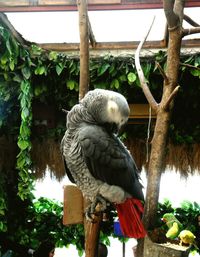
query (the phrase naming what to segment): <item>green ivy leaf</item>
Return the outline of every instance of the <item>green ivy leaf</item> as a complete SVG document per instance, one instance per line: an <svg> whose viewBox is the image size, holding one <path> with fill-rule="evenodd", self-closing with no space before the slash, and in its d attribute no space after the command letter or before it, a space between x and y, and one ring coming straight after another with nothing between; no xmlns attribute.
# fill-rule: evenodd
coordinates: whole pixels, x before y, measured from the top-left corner
<svg viewBox="0 0 200 257"><path fill-rule="evenodd" d="M57 59L58 53L54 51L51 51L49 54L49 60L54 60L55 61Z"/></svg>
<svg viewBox="0 0 200 257"><path fill-rule="evenodd" d="M114 79L111 83L111 88L113 88L118 89L120 86L119 81L116 79Z"/></svg>
<svg viewBox="0 0 200 257"><path fill-rule="evenodd" d="M110 66L111 65L107 63L105 64L104 64L98 68L97 75L99 76L103 75Z"/></svg>
<svg viewBox="0 0 200 257"><path fill-rule="evenodd" d="M133 83L135 80L136 82L137 77L135 73L131 72L129 72L127 76L128 80L128 82Z"/></svg>
<svg viewBox="0 0 200 257"><path fill-rule="evenodd" d="M29 144L29 142L25 140L21 140L23 139L19 140L17 144L18 144L18 147L22 150L26 150L24 149L28 148Z"/></svg>
<svg viewBox="0 0 200 257"><path fill-rule="evenodd" d="M35 74L38 75L43 75L46 71L46 70L45 66L38 66L35 70Z"/></svg>
<svg viewBox="0 0 200 257"><path fill-rule="evenodd" d="M123 82L127 81L127 78L125 74L123 76L122 74L119 78L120 81Z"/></svg>
<svg viewBox="0 0 200 257"><path fill-rule="evenodd" d="M200 77L200 70L196 69L193 69L190 71L192 75L196 77Z"/></svg>
<svg viewBox="0 0 200 257"><path fill-rule="evenodd" d="M26 66L22 68L22 73L24 77L24 78L28 80L30 78L31 74L30 68Z"/></svg>
<svg viewBox="0 0 200 257"><path fill-rule="evenodd" d="M64 66L60 63L56 65L56 71L59 76L63 70Z"/></svg>
<svg viewBox="0 0 200 257"><path fill-rule="evenodd" d="M77 83L73 80L68 80L66 84L67 84L67 88L71 90L75 89L75 84Z"/></svg>
<svg viewBox="0 0 200 257"><path fill-rule="evenodd" d="M14 60L10 60L9 66L11 71L13 71L15 67L15 65Z"/></svg>

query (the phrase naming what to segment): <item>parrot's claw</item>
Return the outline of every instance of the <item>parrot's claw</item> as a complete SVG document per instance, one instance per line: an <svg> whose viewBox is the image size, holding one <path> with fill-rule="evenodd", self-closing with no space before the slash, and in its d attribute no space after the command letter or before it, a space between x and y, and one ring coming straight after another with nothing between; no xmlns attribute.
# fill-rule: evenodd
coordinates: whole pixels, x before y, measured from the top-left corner
<svg viewBox="0 0 200 257"><path fill-rule="evenodd" d="M95 215L99 215L97 214L104 211L108 208L107 207L109 204L102 196L98 195L98 197L97 195L95 199L86 209L86 219L92 222L95 222Z"/></svg>

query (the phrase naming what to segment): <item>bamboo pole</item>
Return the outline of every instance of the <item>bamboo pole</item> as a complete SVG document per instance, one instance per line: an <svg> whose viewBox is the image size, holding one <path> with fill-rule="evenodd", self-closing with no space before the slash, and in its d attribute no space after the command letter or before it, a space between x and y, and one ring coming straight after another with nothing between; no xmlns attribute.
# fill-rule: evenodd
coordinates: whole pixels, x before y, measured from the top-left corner
<svg viewBox="0 0 200 257"><path fill-rule="evenodd" d="M79 13L79 21L80 43L80 68L79 91L79 101L82 99L87 92L89 88L89 30L88 26L89 24L88 20L87 5L87 0L77 0L77 4ZM101 214L99 215L95 215L95 220L94 222L86 221L86 218L84 222L85 236L85 257L94 257L97 250L98 240L99 240L100 224L102 219L102 215Z"/></svg>

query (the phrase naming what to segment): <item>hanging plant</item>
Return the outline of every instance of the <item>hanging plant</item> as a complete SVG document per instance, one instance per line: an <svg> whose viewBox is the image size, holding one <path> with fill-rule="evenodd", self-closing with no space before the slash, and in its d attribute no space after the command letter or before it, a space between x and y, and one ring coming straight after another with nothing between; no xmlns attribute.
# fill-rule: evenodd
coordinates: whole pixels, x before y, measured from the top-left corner
<svg viewBox="0 0 200 257"><path fill-rule="evenodd" d="M19 171L19 175L18 194L22 200L29 198L33 198L33 196L32 192L34 188L33 185L33 179L31 169L31 164L32 164L30 152L31 150L31 140L30 136L31 136L32 113L31 103L32 101L32 91L30 83L28 80L22 80L20 86L21 92L19 96L21 111L21 122L19 134L17 143L20 150L19 154L17 156L17 168Z"/></svg>

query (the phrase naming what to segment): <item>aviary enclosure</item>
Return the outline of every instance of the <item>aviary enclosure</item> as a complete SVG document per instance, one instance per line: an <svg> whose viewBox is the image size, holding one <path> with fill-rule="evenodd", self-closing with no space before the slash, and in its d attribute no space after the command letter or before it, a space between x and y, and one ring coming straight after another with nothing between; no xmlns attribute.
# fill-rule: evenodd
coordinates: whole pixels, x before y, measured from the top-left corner
<svg viewBox="0 0 200 257"><path fill-rule="evenodd" d="M121 49L123 44L117 43L108 45L96 42L87 13L87 8L95 8L95 3L87 5L86 1L78 1L80 32L80 54L74 58L62 53L51 51L59 48L59 45L43 45L33 44L23 39L8 21L5 15L1 13L1 103L4 108L1 111L1 175L2 190L1 195L1 239L5 238L9 241L18 241L19 245L36 247L43 235L38 236L32 227L37 226L31 214L30 209L32 205L34 183L35 175L42 177L47 166L54 172L58 178L63 176L63 168L59 148L60 138L65 128L64 116L61 112L62 108L69 108L82 98L89 88L99 87L110 88L123 93L133 107L133 115L127 128L125 142L133 154L139 167L145 166L148 173L148 182L144 218L144 223L148 231L152 231L158 224L158 204L159 188L161 173L167 165L181 170L184 175L195 170L199 170L199 131L198 98L199 90L199 53L187 55L180 55L181 51L182 40L185 35L200 32L199 25L189 17L184 14L184 5L198 6L198 1L153 1L152 7L164 7L168 28L165 39L163 43L165 48L153 56L140 58L141 47L151 47L156 45L144 41L140 43L126 43L123 47L133 49L138 46L135 55L123 58L111 57L106 59L101 57L90 59L89 54L92 49ZM149 141L150 157L146 164L146 150L145 141L147 120L142 119L135 121L134 105L149 103L154 114L153 124ZM2 0L1 11L7 11L26 10L40 8L61 9L66 3L54 5L44 1L30 6L25 0L19 7L16 2L5 4ZM96 235L93 242L86 240L86 257L93 257L101 222L101 215L99 222L89 225L89 230ZM138 8L147 6L146 2L126 1L111 1L115 9L120 3L127 8ZM137 256L150 256L149 251L156 246L149 245L149 241L140 241ZM200 206L191 206L190 212L196 228L197 238L199 231L197 220ZM23 214L21 218L17 219L13 227L11 221L16 214L12 210L15 205ZM84 234L81 228L79 239L74 239L74 243L78 245L79 250L83 249ZM59 233L54 233L54 239L61 246L72 242L61 238ZM185 30L182 25L184 19L194 27ZM171 206L160 206L160 216L164 211L171 210ZM111 221L107 228L103 228L105 235L110 233ZM184 256L189 253L177 251L174 256ZM74 232L69 230L65 232L67 238L71 237ZM198 46L199 40L193 40L193 47ZM190 114L187 120L183 116L183 112ZM27 227L17 234L18 227ZM168 256L163 249L160 256ZM72 45L68 45L68 51L72 51ZM72 3L68 8L77 8ZM30 214L30 221L27 225L27 218ZM11 184L14 190L8 189ZM45 124L39 123L45 119ZM67 228L58 228L64 231ZM57 217L51 217L55 221ZM165 51L167 47L167 56ZM149 117L148 113L145 118Z"/></svg>

